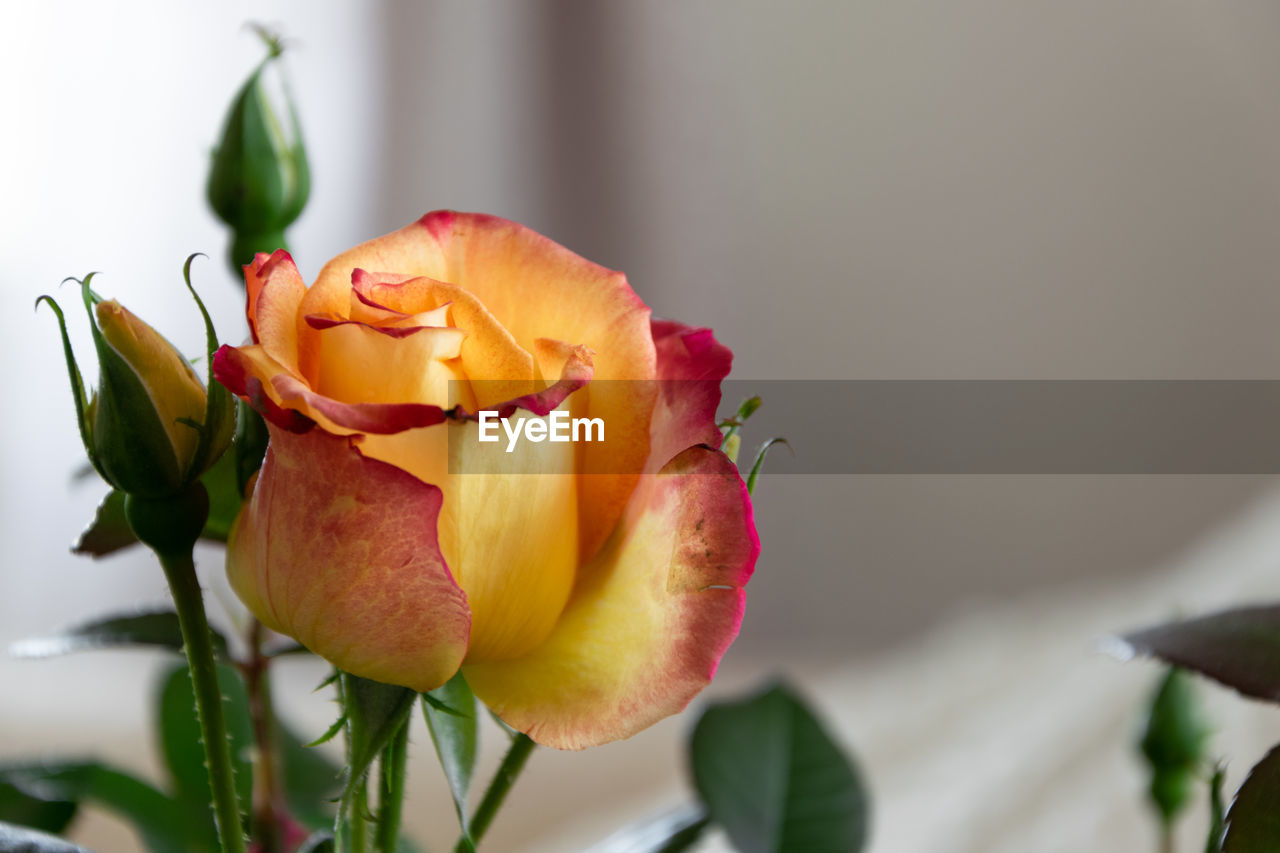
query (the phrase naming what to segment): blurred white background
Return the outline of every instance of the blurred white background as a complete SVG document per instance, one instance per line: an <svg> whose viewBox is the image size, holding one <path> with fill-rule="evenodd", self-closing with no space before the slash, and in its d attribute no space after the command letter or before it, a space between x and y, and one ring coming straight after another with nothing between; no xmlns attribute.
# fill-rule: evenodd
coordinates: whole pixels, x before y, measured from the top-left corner
<svg viewBox="0 0 1280 853"><path fill-rule="evenodd" d="M0 531L7 548L0 584L0 644L165 593L160 575L141 554L93 564L65 552L103 490L69 480L81 457L52 315L29 311L38 293L75 297L59 280L99 269L99 285L194 352L202 338L179 275L189 252L207 252L195 278L225 336L242 327L240 294L224 267L225 234L202 203L208 156L230 97L262 53L244 21L278 24L292 41L287 61L315 176L311 202L290 234L295 260L309 277L334 253L440 207L482 210L525 222L599 263L622 270L657 314L712 326L737 355L736 378L1275 378L1280 355L1276 236L1280 230L1280 7L1265 0L1036 3L997 0L816 3L718 2L312 2L204 4L52 2L12 5L0 38L0 170L6 213L0 236L0 277L8 303L0 331L8 415L0 426ZM1144 573L1158 572L1271 490L1265 477L777 477L764 479L757 502L764 552L751 588L744 634L725 662L733 679L785 667L813 678L901 653L938 625L1085 586L1102 599ZM111 655L91 664L4 664L3 725L60 712L86 726L78 744L101 743L86 714L129 723L142 706L77 697L69 682L130 665ZM1059 636L1052 645L1084 660L1094 636ZM90 354L82 315L70 310L79 353ZM673 775L674 747L650 773ZM216 586L215 551L202 569ZM1167 607L1197 608L1171 594Z"/></svg>

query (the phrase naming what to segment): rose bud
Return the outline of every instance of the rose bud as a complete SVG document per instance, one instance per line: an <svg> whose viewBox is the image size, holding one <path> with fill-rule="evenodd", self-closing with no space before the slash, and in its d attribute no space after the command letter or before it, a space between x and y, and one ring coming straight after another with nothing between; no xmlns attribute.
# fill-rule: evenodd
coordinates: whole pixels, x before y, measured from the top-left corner
<svg viewBox="0 0 1280 853"><path fill-rule="evenodd" d="M40 297L57 312L82 437L89 458L102 477L117 490L146 499L165 499L181 492L203 474L229 445L234 424L234 400L218 385L210 394L185 358L155 330L114 300L103 300L91 291L89 275L81 284L99 363L99 383L91 399L86 399L85 388L69 342L61 310L50 297ZM217 343L205 313L210 349Z"/></svg>
<svg viewBox="0 0 1280 853"><path fill-rule="evenodd" d="M461 671L475 692L505 723L547 746L578 748L624 738L680 710L709 682L739 627L758 547L749 498L736 466L720 451L716 413L732 354L706 330L654 319L622 275L594 264L521 225L494 217L442 211L331 259L308 289L288 253L260 254L245 269L252 345L219 349L214 365L219 380L263 414L271 430L267 456L228 542L228 574L234 590L259 619L352 674L425 692ZM498 412L505 429L525 419L543 433L564 413L603 424L603 442L531 443L484 444L477 440L483 411Z"/></svg>
<svg viewBox="0 0 1280 853"><path fill-rule="evenodd" d="M274 106L267 92L265 75L274 68L282 50L278 38L260 30L269 52L235 96L224 123L221 139L215 151L207 185L207 199L215 212L233 231L229 255L234 274L259 251L269 251L286 246L284 231L304 209L310 190L309 166L294 105L282 78L278 81L284 109ZM287 113L287 123L280 118Z"/></svg>

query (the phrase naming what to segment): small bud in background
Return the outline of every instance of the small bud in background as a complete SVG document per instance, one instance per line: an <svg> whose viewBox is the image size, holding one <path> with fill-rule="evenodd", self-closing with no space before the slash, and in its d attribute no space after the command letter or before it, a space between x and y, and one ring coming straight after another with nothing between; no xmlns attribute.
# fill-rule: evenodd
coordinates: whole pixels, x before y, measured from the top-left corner
<svg viewBox="0 0 1280 853"><path fill-rule="evenodd" d="M68 338L63 312L53 299L44 295L38 302L48 302L58 317L82 440L94 468L115 489L147 499L164 499L182 492L218 459L230 442L234 426L234 404L224 388L214 383L208 391L185 358L159 333L114 300L104 300L92 291L90 274L80 284L99 361L99 382L93 397L89 399ZM208 316L196 297L205 320L209 355L217 345ZM189 261L185 273L189 285Z"/></svg>
<svg viewBox="0 0 1280 853"><path fill-rule="evenodd" d="M310 188L309 167L294 105L282 78L278 81L284 104L274 106L265 86L269 72L279 75L278 61L282 51L279 38L259 28L258 32L267 45L268 54L249 77L232 102L214 155L207 185L207 198L214 211L233 231L228 257L234 277L241 278L243 265L251 262L256 254L286 247L285 229L298 218L308 199Z"/></svg>
<svg viewBox="0 0 1280 853"><path fill-rule="evenodd" d="M1190 674L1178 668L1171 668L1158 687L1151 702L1144 734L1139 745L1151 771L1150 796L1160 816L1164 833L1170 834L1174 823L1191 799L1201 778L1209 767L1207 751L1211 730Z"/></svg>

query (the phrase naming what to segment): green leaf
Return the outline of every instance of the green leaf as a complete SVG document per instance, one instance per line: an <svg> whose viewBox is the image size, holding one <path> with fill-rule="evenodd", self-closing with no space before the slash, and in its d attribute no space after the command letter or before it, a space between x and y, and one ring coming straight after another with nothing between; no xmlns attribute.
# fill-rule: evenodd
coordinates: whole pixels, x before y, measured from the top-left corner
<svg viewBox="0 0 1280 853"><path fill-rule="evenodd" d="M277 718L276 730L282 771L282 781L287 805L292 816L305 826L318 830L332 826L333 814L332 801L340 795L342 789L341 768L318 749L307 746L300 736Z"/></svg>
<svg viewBox="0 0 1280 853"><path fill-rule="evenodd" d="M56 834L62 832L70 823L77 811L77 803L73 800L62 798L58 791L40 785L39 781L21 777L11 781L0 767L0 822L29 827Z"/></svg>
<svg viewBox="0 0 1280 853"><path fill-rule="evenodd" d="M692 848L701 838L704 831L710 824L706 809L699 805L686 805L623 829L591 848L585 853L681 853Z"/></svg>
<svg viewBox="0 0 1280 853"><path fill-rule="evenodd" d="M81 534L72 548L73 553L89 555L96 558L114 553L137 543L137 539L126 519L124 510L125 494L113 489L102 500L91 523Z"/></svg>
<svg viewBox="0 0 1280 853"><path fill-rule="evenodd" d="M68 801L93 803L117 815L133 826L151 853L189 853L203 842L203 836L184 819L174 800L142 781L122 772L95 762L64 762L44 764L10 765L1 771L8 782L25 790L42 790L45 796Z"/></svg>
<svg viewBox="0 0 1280 853"><path fill-rule="evenodd" d="M10 646L9 653L17 657L50 657L79 651L137 646L156 647L178 650L184 646L177 614L170 610L159 610L123 616L112 616L84 623L51 636L22 640ZM227 650L225 637L212 631L215 651L225 656Z"/></svg>
<svg viewBox="0 0 1280 853"><path fill-rule="evenodd" d="M1280 849L1280 811L1275 806L1280 800L1280 745L1270 751L1249 773L1236 795L1226 817L1227 826L1221 853L1274 853Z"/></svg>
<svg viewBox="0 0 1280 853"><path fill-rule="evenodd" d="M343 673L341 679L342 693L347 714L347 725L349 741L348 777L344 796L350 796L364 778L373 762L401 726L405 725L418 694L409 688L386 684Z"/></svg>
<svg viewBox="0 0 1280 853"><path fill-rule="evenodd" d="M1204 764L1211 728L1203 712L1192 678L1186 671L1171 667L1152 698L1146 728L1139 747L1147 761L1151 772L1149 790L1151 798L1166 825L1170 825L1187 804L1199 782L1200 770Z"/></svg>
<svg viewBox="0 0 1280 853"><path fill-rule="evenodd" d="M1224 764L1219 763L1215 768L1209 783L1210 826L1208 832L1205 853L1220 853L1222 846L1226 822L1223 791L1226 769Z"/></svg>
<svg viewBox="0 0 1280 853"><path fill-rule="evenodd" d="M801 701L786 686L778 685L746 700L716 704L708 708L694 729L690 749L694 782L713 822L724 828L740 853L854 853L862 849L868 835L869 797L854 766Z"/></svg>
<svg viewBox="0 0 1280 853"><path fill-rule="evenodd" d="M0 822L0 853L92 853L88 849L48 834L35 830Z"/></svg>
<svg viewBox="0 0 1280 853"><path fill-rule="evenodd" d="M463 836L469 838L468 796L475 765L477 746L477 700L460 671L442 687L423 695L423 708L426 722L442 768L449 785Z"/></svg>
<svg viewBox="0 0 1280 853"><path fill-rule="evenodd" d="M173 792L186 819L193 827L202 827L211 850L217 848L215 827L211 807L212 797L199 725L195 710L195 699L187 665L183 663L169 669L162 678L156 695L159 748L171 778ZM250 758L254 742L246 689L238 673L231 666L221 665L218 669L218 681L224 697L223 708L228 735L231 741L236 786L242 814L250 812L253 770Z"/></svg>
<svg viewBox="0 0 1280 853"><path fill-rule="evenodd" d="M1178 621L1125 635L1114 651L1122 657L1142 654L1156 657L1170 664L1194 671L1211 678L1248 696L1272 702L1280 702L1280 605L1266 605L1227 610L1203 617Z"/></svg>

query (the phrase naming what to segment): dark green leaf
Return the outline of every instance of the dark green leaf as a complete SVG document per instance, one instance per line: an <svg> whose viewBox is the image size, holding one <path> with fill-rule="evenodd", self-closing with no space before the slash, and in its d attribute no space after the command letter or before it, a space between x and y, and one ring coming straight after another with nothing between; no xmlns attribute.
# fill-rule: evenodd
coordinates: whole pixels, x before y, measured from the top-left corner
<svg viewBox="0 0 1280 853"><path fill-rule="evenodd" d="M1225 765L1220 763L1215 769L1209 783L1210 825L1206 842L1205 853L1220 853L1225 829L1225 814L1223 790L1226 770Z"/></svg>
<svg viewBox="0 0 1280 853"><path fill-rule="evenodd" d="M709 824L706 809L699 805L687 805L623 829L589 849L586 853L682 853L696 844Z"/></svg>
<svg viewBox="0 0 1280 853"><path fill-rule="evenodd" d="M0 822L29 827L56 834L62 832L76 815L77 805L75 801L62 798L59 792L40 785L39 781L22 776L12 781L8 779L4 768L0 767Z"/></svg>
<svg viewBox="0 0 1280 853"><path fill-rule="evenodd" d="M1166 825L1170 825L1190 800L1199 782L1211 729L1202 709L1192 678L1186 671L1171 667L1152 697L1146 728L1139 746L1152 772L1149 789L1152 800Z"/></svg>
<svg viewBox="0 0 1280 853"><path fill-rule="evenodd" d="M343 673L341 680L346 711L349 743L347 794L352 793L366 774L370 766L400 727L405 725L418 694L409 688L386 684Z"/></svg>
<svg viewBox="0 0 1280 853"><path fill-rule="evenodd" d="M1280 809L1275 808L1280 799L1280 747L1276 747L1254 766L1237 792L1226 817L1227 826L1221 853L1274 853L1280 849Z"/></svg>
<svg viewBox="0 0 1280 853"><path fill-rule="evenodd" d="M47 657L87 650L136 646L160 647L177 650L182 648L183 643L177 616L173 611L161 610L132 615L108 617L78 625L56 635L19 641L9 648L10 654L19 657ZM220 654L226 655L226 639L217 632L213 632L214 649Z"/></svg>
<svg viewBox="0 0 1280 853"><path fill-rule="evenodd" d="M89 555L96 558L114 553L137 543L137 539L125 518L124 507L124 493L113 489L102 500L91 523L81 534L72 548L73 553Z"/></svg>
<svg viewBox="0 0 1280 853"><path fill-rule="evenodd" d="M48 797L97 805L117 815L132 825L152 853L189 853L203 843L203 835L185 821L175 801L149 785L127 774L94 762L73 762L44 764L10 765L4 769L4 776L10 783L25 790L41 790Z"/></svg>
<svg viewBox="0 0 1280 853"><path fill-rule="evenodd" d="M286 803L292 816L308 828L319 829L332 826L333 818L331 803L342 792L341 768L319 750L305 745L298 735L279 720L276 728Z"/></svg>
<svg viewBox="0 0 1280 853"><path fill-rule="evenodd" d="M477 728L476 699L460 671L442 687L423 695L423 709L429 731L443 770L449 785L463 836L469 836L468 796L475 765L477 745Z"/></svg>
<svg viewBox="0 0 1280 853"><path fill-rule="evenodd" d="M212 797L205 761L205 753L195 709L195 701L187 665L183 663L169 669L160 682L156 698L159 747L173 784L173 792L186 819L193 827L203 827L212 849L216 849L216 834L211 807ZM242 813L249 813L252 788L252 768L250 757L254 742L245 686L237 672L228 665L218 666L218 680L224 699L223 708L226 726L231 743L236 785Z"/></svg>
<svg viewBox="0 0 1280 853"><path fill-rule="evenodd" d="M1125 635L1117 652L1125 656L1137 653L1156 657L1168 663L1200 673L1235 689L1245 695L1273 702L1280 702L1280 605L1266 605L1228 610L1202 617L1174 622Z"/></svg>
<svg viewBox="0 0 1280 853"><path fill-rule="evenodd" d="M711 705L696 725L690 747L694 781L713 822L724 828L740 853L857 853L866 841L869 819L868 795L853 765L806 707L784 686L779 685L746 700Z"/></svg>
<svg viewBox="0 0 1280 853"><path fill-rule="evenodd" d="M0 822L0 853L92 853L88 849L71 843L59 838L35 830Z"/></svg>

